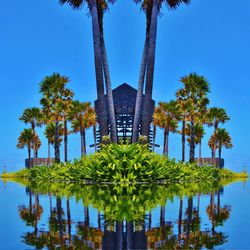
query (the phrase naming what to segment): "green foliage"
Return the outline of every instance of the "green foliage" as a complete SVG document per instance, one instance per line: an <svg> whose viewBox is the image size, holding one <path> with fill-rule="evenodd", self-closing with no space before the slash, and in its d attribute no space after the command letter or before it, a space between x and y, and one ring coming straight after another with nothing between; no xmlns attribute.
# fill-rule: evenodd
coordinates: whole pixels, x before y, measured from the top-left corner
<svg viewBox="0 0 250 250"><path fill-rule="evenodd" d="M73 196L75 197L77 201L82 201L85 207L92 206L100 211L103 211L106 221L121 221L125 219L129 221L139 221L144 219L146 213L159 205L164 206L168 201L173 201L174 197L184 197L186 196L191 197L197 195L197 193L202 194L207 194L210 192L215 192L228 183L224 182L215 182L211 183L207 182L197 183L174 183L162 185L152 184L108 184L102 185L98 184L88 185L81 183L50 182L42 181L27 181L22 183L29 188L34 193L45 194L49 193L58 197L65 197L69 198Z"/></svg>
<svg viewBox="0 0 250 250"><path fill-rule="evenodd" d="M229 170L219 169L215 167L207 166L198 167L197 165L180 162L176 162L165 157L157 154L148 150L147 145L135 144L125 144L119 145L111 143L107 145L103 145L101 150L93 155L85 156L79 160L68 163L53 164L52 166L41 166L30 169L17 172L16 176L30 179L52 181L73 181L102 182L127 183L150 182L171 182L194 181L202 182L203 181L216 181L225 178L233 178L235 174Z"/></svg>

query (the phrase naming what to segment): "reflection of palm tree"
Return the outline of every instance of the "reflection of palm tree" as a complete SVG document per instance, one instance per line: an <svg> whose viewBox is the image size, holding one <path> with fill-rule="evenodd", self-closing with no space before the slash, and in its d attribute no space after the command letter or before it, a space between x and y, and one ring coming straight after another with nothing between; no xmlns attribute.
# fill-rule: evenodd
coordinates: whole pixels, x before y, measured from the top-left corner
<svg viewBox="0 0 250 250"><path fill-rule="evenodd" d="M67 208L67 220L68 234L69 246L72 246L71 231L71 222L72 224L71 219L71 215L70 204L69 197L66 202Z"/></svg>
<svg viewBox="0 0 250 250"><path fill-rule="evenodd" d="M38 222L41 218L41 216L43 212L43 208L40 206L39 201L39 196L35 194L35 203L33 206L32 201L32 195L30 191L29 194L29 205L28 207L22 206L19 207L19 215L22 220L25 221L26 225L34 227L34 231L26 233L23 238L24 238L24 242L29 245L36 246L37 249L42 249L45 243L45 238L40 235L38 229Z"/></svg>
<svg viewBox="0 0 250 250"><path fill-rule="evenodd" d="M212 225L212 232L214 235L215 231L215 227L220 226L222 226L226 220L230 217L231 207L226 205L227 206L221 207L220 204L220 192L218 191L217 201L217 205L215 204L214 199L214 193L211 194L210 203L206 210L210 221L211 221Z"/></svg>
<svg viewBox="0 0 250 250"><path fill-rule="evenodd" d="M180 198L179 212L178 229L178 240L182 239L181 238L182 228L182 220L183 206L183 200L184 199Z"/></svg>

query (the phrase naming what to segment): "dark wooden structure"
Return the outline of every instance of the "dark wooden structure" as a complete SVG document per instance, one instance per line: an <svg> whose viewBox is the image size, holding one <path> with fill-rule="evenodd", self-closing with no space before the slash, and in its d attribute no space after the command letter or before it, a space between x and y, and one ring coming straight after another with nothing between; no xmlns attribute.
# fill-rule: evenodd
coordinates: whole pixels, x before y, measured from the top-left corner
<svg viewBox="0 0 250 250"><path fill-rule="evenodd" d="M115 111L117 132L118 141L126 142L127 140L132 141L132 134L136 102L137 90L132 87L126 83L123 83L113 90L113 98ZM99 100L95 100L95 108L97 116L97 120L99 124L103 114L103 110L108 108L101 106ZM152 117L154 112L155 103L153 99L150 111ZM151 129L147 136L152 143L153 134ZM97 131L97 142L100 142L100 127ZM142 121L140 123L139 135L141 135L141 131ZM106 118L109 125L109 117L107 116ZM141 118L143 113L143 108L142 106ZM110 130L108 127L109 134L110 136ZM105 100L107 98L105 94ZM144 95L143 97L143 103L144 101Z"/></svg>
<svg viewBox="0 0 250 250"><path fill-rule="evenodd" d="M32 158L28 159L25 159L25 167L28 168L33 168L35 166L50 165L54 162L56 161L54 160L56 159L52 158L50 160L47 158Z"/></svg>

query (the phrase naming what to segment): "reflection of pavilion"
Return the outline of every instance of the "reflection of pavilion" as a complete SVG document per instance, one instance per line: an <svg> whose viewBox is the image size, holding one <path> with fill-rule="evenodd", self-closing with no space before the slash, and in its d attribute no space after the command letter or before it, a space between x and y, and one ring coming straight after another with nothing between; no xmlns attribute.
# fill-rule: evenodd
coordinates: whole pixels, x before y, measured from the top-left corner
<svg viewBox="0 0 250 250"><path fill-rule="evenodd" d="M118 141L122 140L126 142L127 138L130 142L132 139L132 130L133 126L135 109L137 90L132 87L126 83L123 83L113 90L113 98L115 111ZM95 108L97 115L98 123L101 124L99 121L101 118L104 107L101 105L99 100L95 100ZM151 109L150 113L152 118L155 103L154 100L151 100ZM140 121L139 130L139 135L141 135L141 131L142 121ZM98 131L97 134L98 141L100 141L100 131ZM150 131L149 138L152 139L152 131ZM143 108L142 106L141 117L143 113ZM105 99L107 98L105 94ZM144 100L144 94L143 97ZM110 135L110 130L109 133Z"/></svg>

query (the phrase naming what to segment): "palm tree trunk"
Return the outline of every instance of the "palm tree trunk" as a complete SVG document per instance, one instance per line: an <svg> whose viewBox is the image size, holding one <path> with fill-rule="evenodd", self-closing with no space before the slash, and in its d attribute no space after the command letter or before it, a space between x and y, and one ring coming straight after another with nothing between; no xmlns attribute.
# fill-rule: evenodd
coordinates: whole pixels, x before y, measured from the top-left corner
<svg viewBox="0 0 250 250"><path fill-rule="evenodd" d="M152 92L154 75L155 59L156 42L157 32L157 20L159 11L158 6L159 8L159 0L153 0L153 4L151 20L150 29L149 43L148 54L148 65L147 70L146 85L145 96L143 114L142 134L146 136L149 136L150 124L152 120Z"/></svg>
<svg viewBox="0 0 250 250"><path fill-rule="evenodd" d="M156 135L156 126L154 126L153 131L153 142L152 151L154 152L155 151L155 147Z"/></svg>
<svg viewBox="0 0 250 250"><path fill-rule="evenodd" d="M93 129L94 143L95 153L97 150L97 146L96 133L96 127L94 124Z"/></svg>
<svg viewBox="0 0 250 250"><path fill-rule="evenodd" d="M68 230L69 244L71 247L71 217L70 204L69 197L66 202L67 208L67 222Z"/></svg>
<svg viewBox="0 0 250 250"><path fill-rule="evenodd" d="M58 163L60 162L60 149L59 134L59 122L56 118L55 125L55 141L54 145L55 153L55 162Z"/></svg>
<svg viewBox="0 0 250 250"><path fill-rule="evenodd" d="M81 143L81 156L85 155L86 154L85 139L85 129L81 127L80 129Z"/></svg>
<svg viewBox="0 0 250 250"><path fill-rule="evenodd" d="M38 158L37 157L36 147L34 142L35 130L35 125L33 125L35 124L31 125L33 137L33 152L34 158Z"/></svg>
<svg viewBox="0 0 250 250"><path fill-rule="evenodd" d="M168 157L169 145L168 146L169 142L169 128L166 128L164 131L165 144L164 149L164 155Z"/></svg>
<svg viewBox="0 0 250 250"><path fill-rule="evenodd" d="M57 215L58 222L59 226L59 232L61 247L63 244L63 231L62 216L62 202L61 198L57 197L56 199Z"/></svg>
<svg viewBox="0 0 250 250"><path fill-rule="evenodd" d="M132 249L134 248L133 243L133 222L129 221L126 221L126 237L127 249Z"/></svg>
<svg viewBox="0 0 250 250"><path fill-rule="evenodd" d="M47 165L50 166L51 161L50 148L50 142L48 138L48 160Z"/></svg>
<svg viewBox="0 0 250 250"><path fill-rule="evenodd" d="M115 245L116 245L115 249L120 250L124 249L123 248L123 222L116 222L116 227L115 242L116 242Z"/></svg>
<svg viewBox="0 0 250 250"><path fill-rule="evenodd" d="M28 168L30 168L31 164L31 150L29 146L28 148L28 157L29 161Z"/></svg>
<svg viewBox="0 0 250 250"><path fill-rule="evenodd" d="M89 208L86 206L84 206L84 223L87 228L89 225Z"/></svg>
<svg viewBox="0 0 250 250"><path fill-rule="evenodd" d="M133 126L132 141L132 143L136 143L138 141L139 135L139 125L141 121L142 117L143 97L143 93L145 77L147 65L149 40L149 31L147 31L144 47L142 59L141 63L139 80L137 94L136 100L135 111Z"/></svg>
<svg viewBox="0 0 250 250"><path fill-rule="evenodd" d="M222 149L220 146L219 151L219 159L221 159Z"/></svg>
<svg viewBox="0 0 250 250"><path fill-rule="evenodd" d="M185 138L186 134L185 133L186 122L184 119L182 122L182 161L185 162L185 143L186 139Z"/></svg>
<svg viewBox="0 0 250 250"><path fill-rule="evenodd" d="M183 200L184 199L180 198L179 213L178 228L178 240L182 239L181 238L182 228L182 220L183 206Z"/></svg>
<svg viewBox="0 0 250 250"><path fill-rule="evenodd" d="M194 198L190 197L188 199L188 207L187 222L187 241L186 243L188 247L189 245L189 241L191 229L192 218L193 206L193 199Z"/></svg>
<svg viewBox="0 0 250 250"><path fill-rule="evenodd" d="M67 125L67 121L64 117L64 161L67 162L68 160L68 132Z"/></svg>
<svg viewBox="0 0 250 250"><path fill-rule="evenodd" d="M199 161L199 166L203 165L202 164L201 160L202 158L202 140L200 140L199 147L199 159L198 163Z"/></svg>
<svg viewBox="0 0 250 250"><path fill-rule="evenodd" d="M165 227L165 216L166 206L161 206L160 211L160 225L161 227Z"/></svg>
<svg viewBox="0 0 250 250"><path fill-rule="evenodd" d="M104 93L103 69L102 60L101 40L100 35L100 31L98 17L97 7L96 0L91 0L89 4L90 4L90 8L92 19L92 28L93 36L94 50L95 68L96 76L97 92L97 96L99 103L99 105L101 108L98 113L99 113L98 117L97 117L100 128L101 137L108 134L107 118L106 111L106 103Z"/></svg>
<svg viewBox="0 0 250 250"><path fill-rule="evenodd" d="M189 160L192 164L194 162L195 154L195 134L194 125L194 121L195 120L191 119L190 126L190 155Z"/></svg>
<svg viewBox="0 0 250 250"><path fill-rule="evenodd" d="M111 84L110 74L109 69L108 62L104 37L103 33L101 31L101 39L102 53L103 65L105 80L106 85L107 101L108 114L110 125L111 138L112 142L117 143L117 135L116 122L114 105L112 89Z"/></svg>

